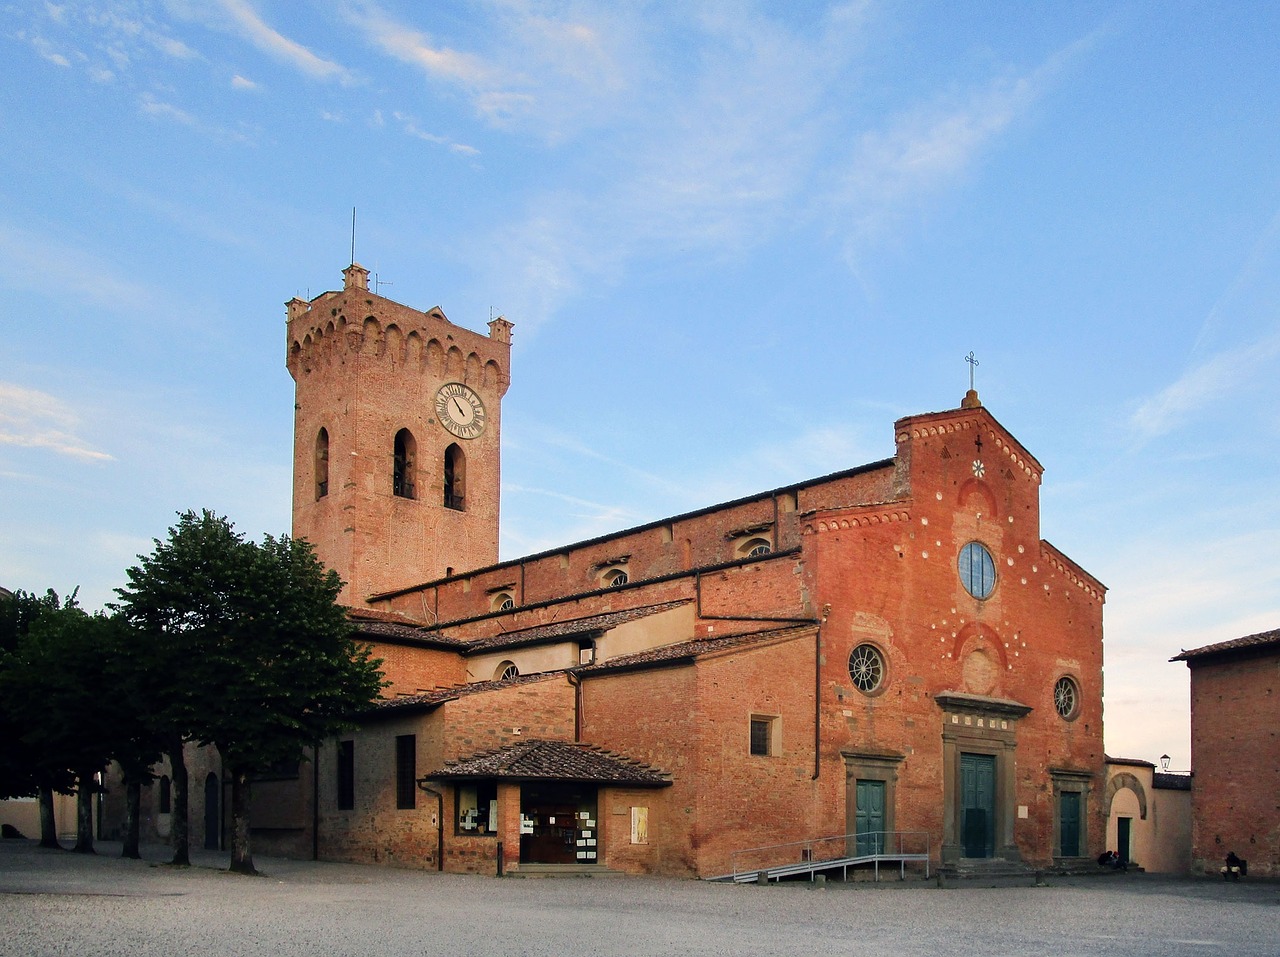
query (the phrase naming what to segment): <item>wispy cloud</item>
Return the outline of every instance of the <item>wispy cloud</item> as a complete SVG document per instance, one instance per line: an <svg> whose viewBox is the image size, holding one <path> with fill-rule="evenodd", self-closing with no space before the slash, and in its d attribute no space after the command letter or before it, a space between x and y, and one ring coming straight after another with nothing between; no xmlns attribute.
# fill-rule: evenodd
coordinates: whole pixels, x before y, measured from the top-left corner
<svg viewBox="0 0 1280 957"><path fill-rule="evenodd" d="M371 3L349 4L348 12L351 23L363 30L366 36L375 46L396 59L420 69L432 78L459 84L471 90L488 90L500 84L502 72L485 61L482 57L437 45L428 34L395 20L379 7Z"/></svg>
<svg viewBox="0 0 1280 957"><path fill-rule="evenodd" d="M19 31L17 35L19 39L24 39L32 46L41 57L51 63L64 68L70 68L72 64L69 58L57 49L53 43L43 36L29 34L25 31Z"/></svg>
<svg viewBox="0 0 1280 957"><path fill-rule="evenodd" d="M160 99L150 92L144 92L139 99L139 108L142 113L153 118L173 122L216 140L243 143L250 143L253 139L242 132L206 122L178 106Z"/></svg>
<svg viewBox="0 0 1280 957"><path fill-rule="evenodd" d="M1268 339L1221 353L1190 369L1174 382L1155 395L1141 402L1129 421L1131 427L1143 437L1153 437L1167 434L1186 422L1197 413L1231 396L1251 389L1264 375L1271 382L1275 382L1280 372L1275 366L1280 354L1280 334Z"/></svg>
<svg viewBox="0 0 1280 957"><path fill-rule="evenodd" d="M133 313L153 310L162 299L151 288L123 276L117 267L82 248L31 230L22 229L0 222L0 278L11 288L40 292L80 304L90 304Z"/></svg>
<svg viewBox="0 0 1280 957"><path fill-rule="evenodd" d="M482 47L468 51L442 43L425 30L394 17L375 2L352 0L345 5L347 20L378 51L420 72L431 84L462 91L479 117L492 126L555 141L569 137L578 129L611 122L614 111L601 107L623 89L626 57L618 55L617 46L630 44L636 31L629 26L633 13L622 7L603 7L588 11L577 7L572 18L550 16L521 0L510 0L492 7L484 24Z"/></svg>
<svg viewBox="0 0 1280 957"><path fill-rule="evenodd" d="M268 25L247 0L218 0L221 7L229 17L232 27L243 37L263 52L292 66L307 75L320 80L335 80L345 83L351 82L353 78L349 70L336 62L323 58L303 45L285 36Z"/></svg>
<svg viewBox="0 0 1280 957"><path fill-rule="evenodd" d="M857 138L830 201L836 213L835 231L845 236L845 254L854 264L868 245L881 240L886 232L896 227L905 213L919 208L966 173L1015 121L1024 116L1058 76L1097 41L1097 33L1088 35L1060 49L1035 68L1020 75L995 77L984 87L908 107L883 128L866 130Z"/></svg>
<svg viewBox="0 0 1280 957"><path fill-rule="evenodd" d="M400 123L403 130L406 134L429 143L445 147L451 151L462 155L471 156L479 155L479 150L471 146L454 141L447 137L429 132L420 128L417 120L413 117L397 111L392 114L394 119Z"/></svg>
<svg viewBox="0 0 1280 957"><path fill-rule="evenodd" d="M249 79L237 74L232 77L231 82L232 89L243 90L252 90L257 88L258 84Z"/></svg>
<svg viewBox="0 0 1280 957"><path fill-rule="evenodd" d="M52 395L0 380L0 444L46 449L58 454L82 460L99 462L112 460L112 456L96 449L76 433L81 420L71 407Z"/></svg>

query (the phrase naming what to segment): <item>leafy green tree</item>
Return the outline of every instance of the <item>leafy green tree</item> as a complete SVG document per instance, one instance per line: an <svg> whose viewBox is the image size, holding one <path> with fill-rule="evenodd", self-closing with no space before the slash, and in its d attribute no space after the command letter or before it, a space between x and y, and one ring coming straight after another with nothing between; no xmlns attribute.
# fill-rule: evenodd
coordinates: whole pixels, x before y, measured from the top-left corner
<svg viewBox="0 0 1280 957"><path fill-rule="evenodd" d="M0 600L0 797L23 797L38 794L42 847L59 848L53 798L55 793L74 793L74 778L67 768L50 767L34 737L43 721L46 710L44 702L39 700L34 708L28 708L21 684L25 678L32 678L23 668L19 651L26 643L33 623L44 615L76 607L75 592L63 602L54 591L49 590L42 596L20 591Z"/></svg>
<svg viewBox="0 0 1280 957"><path fill-rule="evenodd" d="M20 742L35 754L35 773L46 780L59 781L69 772L74 779L77 798L77 838L74 850L84 853L94 853L92 798L100 789L97 777L112 756L120 723L116 700L103 692L102 682L121 622L100 614L90 616L70 601L60 607L44 609L30 621L27 632L9 655L0 683L0 690L13 713L32 717L21 731Z"/></svg>
<svg viewBox="0 0 1280 957"><path fill-rule="evenodd" d="M375 698L384 682L368 647L355 643L344 609L336 603L342 581L323 567L306 541L268 535L260 544L244 540L225 518L206 511L183 513L165 541L128 571L129 585L119 591L122 611L138 630L166 638L177 689L163 712L168 729L219 749L232 784L232 871L254 874L249 835L252 776L285 761L297 761L326 738L349 726L348 716Z"/></svg>

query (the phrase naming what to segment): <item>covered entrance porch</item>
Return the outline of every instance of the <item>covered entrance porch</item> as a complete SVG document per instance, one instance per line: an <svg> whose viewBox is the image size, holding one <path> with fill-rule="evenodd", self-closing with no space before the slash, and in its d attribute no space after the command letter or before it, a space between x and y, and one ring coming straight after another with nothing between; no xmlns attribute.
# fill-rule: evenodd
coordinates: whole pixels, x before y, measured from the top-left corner
<svg viewBox="0 0 1280 957"><path fill-rule="evenodd" d="M636 807L628 817L606 821L603 812L606 795L628 790L664 788L672 784L668 774L614 752L579 743L530 739L447 763L424 779L448 784L455 806L453 836L444 830L444 869L484 873L551 873L607 866L610 849L636 842Z"/></svg>

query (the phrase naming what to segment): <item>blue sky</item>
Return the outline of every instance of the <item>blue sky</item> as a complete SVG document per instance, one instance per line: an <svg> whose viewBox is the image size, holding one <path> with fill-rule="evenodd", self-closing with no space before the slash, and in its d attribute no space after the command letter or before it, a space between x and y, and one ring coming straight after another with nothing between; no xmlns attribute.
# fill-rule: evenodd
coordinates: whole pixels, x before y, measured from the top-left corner
<svg viewBox="0 0 1280 957"><path fill-rule="evenodd" d="M252 536L289 529L292 383L284 367L284 300L339 287L358 207L356 258L376 273L382 294L483 332L492 310L515 322L513 384L504 403L504 559L891 455L894 418L958 405L975 350L982 401L1046 467L1041 532L1110 587L1106 611L1107 751L1189 766L1187 670L1166 660L1183 649L1280 626L1280 74L1274 60L1280 8L1272 4L1086 3L412 2L405 0L101 0L0 3L0 321L0 582L12 588L80 590L89 608L110 600L126 568L186 508L215 508Z"/></svg>

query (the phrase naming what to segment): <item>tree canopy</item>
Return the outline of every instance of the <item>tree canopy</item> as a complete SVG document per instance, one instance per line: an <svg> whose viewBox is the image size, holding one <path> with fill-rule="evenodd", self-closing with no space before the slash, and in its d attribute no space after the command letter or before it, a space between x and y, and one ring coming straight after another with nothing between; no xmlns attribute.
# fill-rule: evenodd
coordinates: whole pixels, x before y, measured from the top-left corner
<svg viewBox="0 0 1280 957"><path fill-rule="evenodd" d="M287 537L265 537L260 544L247 540L222 516L188 511L140 564L128 570L128 586L118 590L121 611L155 655L156 666L172 673L172 693L159 713L160 722L203 744L216 745L233 780L233 803L239 804L235 790L242 788L247 801L249 777L281 762L301 760L306 750L348 726L349 716L375 698L384 682L368 646L356 644L344 610L336 601L342 581L319 562L308 542ZM234 823L233 869L252 870L247 844L247 821Z"/></svg>

